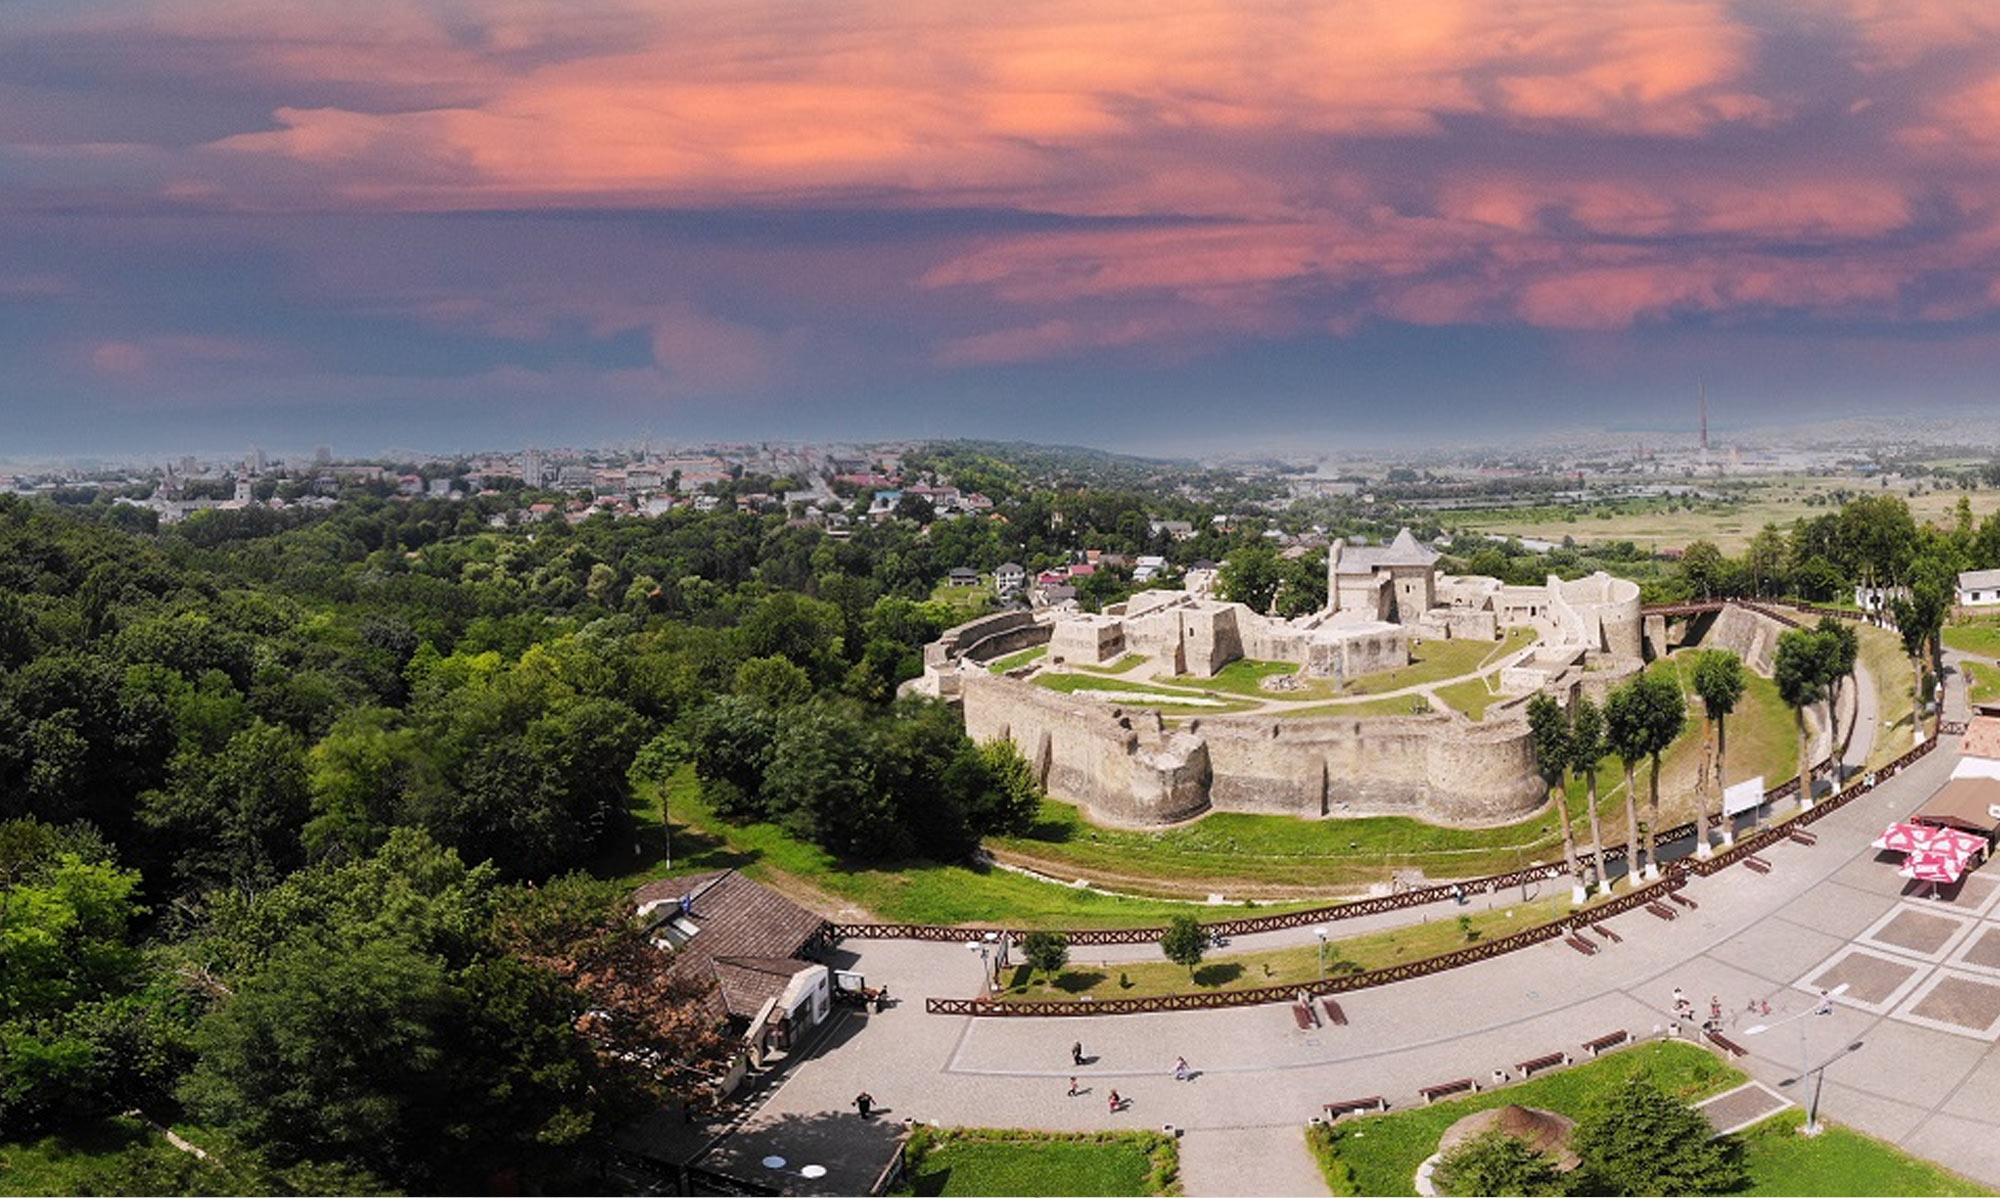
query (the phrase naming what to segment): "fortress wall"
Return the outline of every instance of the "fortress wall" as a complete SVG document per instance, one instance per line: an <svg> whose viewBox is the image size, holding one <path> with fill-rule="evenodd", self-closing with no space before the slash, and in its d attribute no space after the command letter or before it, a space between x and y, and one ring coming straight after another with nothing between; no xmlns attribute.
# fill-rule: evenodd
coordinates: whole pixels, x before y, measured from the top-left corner
<svg viewBox="0 0 2000 1198"><path fill-rule="evenodd" d="M1052 796L1084 805L1096 819L1115 825L1150 826L1191 818L1207 810L1208 757L1198 738L1163 733L1156 712L1127 712L1099 700L1074 698L1029 683L997 677L972 675L962 681L962 700L968 735L978 743L1004 738L1013 740Z"/></svg>
<svg viewBox="0 0 2000 1198"><path fill-rule="evenodd" d="M1554 587L1592 633L1586 640L1595 648L1617 657L1639 657L1643 653L1640 590L1636 583L1600 572L1582 579L1555 583Z"/></svg>
<svg viewBox="0 0 2000 1198"><path fill-rule="evenodd" d="M1047 639L1046 627L1037 623L1032 612L1010 611L982 617L945 631L938 639L925 647L925 665L930 666L947 666L957 657L992 657L1040 643Z"/></svg>
<svg viewBox="0 0 2000 1198"><path fill-rule="evenodd" d="M1082 805L1093 818L1115 825L1153 826L1194 817L1211 808L1297 816L1403 814L1441 823L1492 823L1531 813L1544 801L1525 724L1514 721L1479 727L1447 715L1384 719L1209 716L1178 730L1165 730L1157 714L1060 694L1031 684L987 675L968 675L962 686L967 731L978 742L1006 736L1016 743L1054 797Z"/></svg>
<svg viewBox="0 0 2000 1198"><path fill-rule="evenodd" d="M1723 648L1736 652L1750 669L1768 678L1773 673L1777 639L1786 627L1772 618L1731 603L1719 613L1701 643L1704 647Z"/></svg>
<svg viewBox="0 0 2000 1198"><path fill-rule="evenodd" d="M1494 728L1474 727L1448 715L1383 719L1215 717L1199 721L1215 777L1209 799L1218 810L1305 815L1402 814L1439 822L1491 823L1537 810L1544 796L1533 771L1532 747L1525 725L1508 723Z"/></svg>

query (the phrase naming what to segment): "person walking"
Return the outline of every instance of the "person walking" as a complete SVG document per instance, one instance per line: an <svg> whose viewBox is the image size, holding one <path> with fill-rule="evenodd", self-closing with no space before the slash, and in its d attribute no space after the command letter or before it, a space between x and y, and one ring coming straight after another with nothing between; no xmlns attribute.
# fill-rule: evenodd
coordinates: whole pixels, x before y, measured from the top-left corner
<svg viewBox="0 0 2000 1198"><path fill-rule="evenodd" d="M1108 1108L1109 1112L1114 1114L1119 1112L1123 1104L1123 1100L1116 1090L1112 1089L1108 1096Z"/></svg>
<svg viewBox="0 0 2000 1198"><path fill-rule="evenodd" d="M1078 1081L1077 1077L1071 1076L1069 1080L1068 1096L1073 1098L1079 1094Z"/></svg>
<svg viewBox="0 0 2000 1198"><path fill-rule="evenodd" d="M1084 1064L1084 1058L1083 1049L1080 1041L1073 1043L1071 1049L1071 1053L1073 1065L1080 1067Z"/></svg>
<svg viewBox="0 0 2000 1198"><path fill-rule="evenodd" d="M1173 1071L1173 1075L1176 1081L1188 1081L1190 1076L1190 1068L1184 1056L1177 1057Z"/></svg>
<svg viewBox="0 0 2000 1198"><path fill-rule="evenodd" d="M875 1101L871 1095L864 1090L853 1099L853 1104L857 1109L861 1118L866 1119L870 1118Z"/></svg>

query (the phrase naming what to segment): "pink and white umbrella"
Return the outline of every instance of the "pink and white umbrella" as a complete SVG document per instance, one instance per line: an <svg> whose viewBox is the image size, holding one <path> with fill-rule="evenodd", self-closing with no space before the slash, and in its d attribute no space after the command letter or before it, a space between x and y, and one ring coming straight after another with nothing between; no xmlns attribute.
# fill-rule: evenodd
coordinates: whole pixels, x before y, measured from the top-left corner
<svg viewBox="0 0 2000 1198"><path fill-rule="evenodd" d="M1909 852L1924 848L1929 842L1937 830L1923 826L1907 823L1893 823L1872 843L1872 847L1880 851Z"/></svg>
<svg viewBox="0 0 2000 1198"><path fill-rule="evenodd" d="M1945 884L1955 883L1963 875L1965 862L1963 858L1947 853L1913 852L1899 872L1901 876L1927 882Z"/></svg>
<svg viewBox="0 0 2000 1198"><path fill-rule="evenodd" d="M1930 852L1945 852L1967 861L1983 853L1988 847L1985 838L1955 829L1939 829L1925 849Z"/></svg>

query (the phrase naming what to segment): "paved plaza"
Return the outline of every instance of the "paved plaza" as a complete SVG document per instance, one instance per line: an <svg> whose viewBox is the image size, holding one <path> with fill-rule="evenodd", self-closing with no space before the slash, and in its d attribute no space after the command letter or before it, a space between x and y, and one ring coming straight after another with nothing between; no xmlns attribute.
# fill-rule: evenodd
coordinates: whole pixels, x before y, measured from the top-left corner
<svg viewBox="0 0 2000 1198"><path fill-rule="evenodd" d="M983 1019L924 1015L921 996L975 993L981 966L961 945L861 940L844 946L872 982L887 982L904 1000L877 1015L852 1015L704 1163L756 1176L763 1155L799 1157L786 1143L787 1128L852 1130L859 1146L881 1140L887 1122L1080 1130L1182 1128L1189 1194L1322 1193L1299 1131L1328 1101L1382 1094L1394 1109L1419 1104L1418 1087L1467 1076L1486 1083L1497 1069L1557 1050L1582 1056L1582 1041L1623 1028L1637 1038L1685 1033L1670 1007L1677 986L1705 1010L1712 994L1723 1003L1725 1032L1751 1051L1740 1063L1760 1084L1718 1117L1795 1100L1801 1063L1827 1066L1821 1113L1987 1182L2000 1185L2000 884L1979 875L1938 898L1897 876L1895 863L1867 846L1884 825L1913 811L1946 779L1958 754L1952 743L1816 825L1817 846L1785 842L1767 851L1769 875L1738 868L1691 881L1683 892L1700 905L1669 924L1637 910L1610 921L1624 940L1587 959L1555 941L1448 973L1342 995L1350 1026L1299 1030L1285 1006L1079 1019ZM880 1157L846 1172L821 1179L826 1193L865 1188ZM890 1112L865 1131L849 1102L865 1088ZM1845 981L1833 1014L1776 1026ZM1186 1056L1198 1075L1185 1083L1171 1075L1176 1056ZM1113 1087L1131 1103L1114 1115L1104 1101ZM1072 1068L1068 1050L1080 1040L1089 1063ZM787 1172L789 1188L815 1188ZM1073 1075L1084 1092L1066 1095Z"/></svg>

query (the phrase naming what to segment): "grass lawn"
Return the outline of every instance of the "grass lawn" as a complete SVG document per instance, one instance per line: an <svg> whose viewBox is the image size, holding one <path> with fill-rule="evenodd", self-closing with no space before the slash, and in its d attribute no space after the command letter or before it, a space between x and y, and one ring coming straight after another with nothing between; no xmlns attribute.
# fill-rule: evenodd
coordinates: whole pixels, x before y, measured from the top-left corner
<svg viewBox="0 0 2000 1198"><path fill-rule="evenodd" d="M1044 644L1025 649L998 659L989 664L988 669L995 674L1002 674L1040 659L1047 654L1048 646Z"/></svg>
<svg viewBox="0 0 2000 1198"><path fill-rule="evenodd" d="M1911 666L1908 658L1902 651L1899 635L1894 632L1869 626L1858 627L1861 662L1874 678L1880 719L1883 726L1879 728L1875 749L1870 756L1870 765L1883 764L1907 751L1913 744L1910 730L1914 709Z"/></svg>
<svg viewBox="0 0 2000 1198"><path fill-rule="evenodd" d="M1961 665L1967 681L1969 701L1974 705L2000 701L2000 664L1981 663L1976 665L1968 662Z"/></svg>
<svg viewBox="0 0 2000 1198"><path fill-rule="evenodd" d="M1400 669L1364 675L1351 681L1347 694L1374 694L1455 679L1490 665L1535 641L1538 635L1531 629L1514 627L1499 642L1479 640L1429 639L1412 646L1412 664Z"/></svg>
<svg viewBox="0 0 2000 1198"><path fill-rule="evenodd" d="M1413 1195L1415 1169L1432 1153L1445 1128L1471 1112L1510 1103L1551 1109L1575 1118L1581 1116L1596 1096L1617 1089L1628 1076L1644 1068L1669 1094L1695 1102L1740 1084L1745 1076L1699 1047L1672 1041L1647 1043L1539 1079L1462 1099L1398 1113L1345 1120L1333 1126L1308 1130L1308 1143L1338 1194ZM1796 1135L1804 1114L1792 1109L1741 1133L1749 1185L1738 1193L1757 1195L1970 1195L1990 1192L1974 1183L1861 1134L1836 1126L1813 1140Z"/></svg>
<svg viewBox="0 0 2000 1198"><path fill-rule="evenodd" d="M1368 718L1431 714L1437 709L1421 694L1363 698L1342 702L1318 704L1312 706L1280 709L1268 713L1283 717L1333 717Z"/></svg>
<svg viewBox="0 0 2000 1198"><path fill-rule="evenodd" d="M1991 1193L1991 1189L1851 1129L1829 1124L1820 1136L1809 1139L1796 1134L1804 1122L1804 1113L1794 1110L1782 1113L1741 1133L1751 1184L1739 1193L1751 1195L1981 1195Z"/></svg>
<svg viewBox="0 0 2000 1198"><path fill-rule="evenodd" d="M1345 1119L1327 1128L1314 1128L1308 1135L1309 1144L1328 1176L1349 1178L1347 1188L1334 1187L1335 1194L1413 1195L1415 1170L1435 1149L1442 1133L1454 1122L1475 1111L1510 1104L1542 1107L1577 1118L1598 1095L1616 1089L1632 1074L1645 1068L1667 1092L1692 1102L1738 1085L1746 1078L1705 1050L1683 1043L1653 1041L1532 1081L1429 1106L1391 1114Z"/></svg>
<svg viewBox="0 0 2000 1198"><path fill-rule="evenodd" d="M1073 664L1069 668L1105 675L1113 675L1124 674L1132 671L1149 660L1148 655L1127 653L1107 665L1091 665Z"/></svg>
<svg viewBox="0 0 2000 1198"><path fill-rule="evenodd" d="M999 601L989 576L982 576L981 585L972 587L955 587L942 580L934 589L929 601L949 605L968 619L985 612L999 609Z"/></svg>
<svg viewBox="0 0 2000 1198"><path fill-rule="evenodd" d="M1498 693L1497 687L1489 687L1489 680L1481 677L1473 677L1451 685L1437 688L1435 695L1449 706L1475 721L1482 720L1488 707L1508 697Z"/></svg>
<svg viewBox="0 0 2000 1198"><path fill-rule="evenodd" d="M1212 697L1195 693L1195 688L1174 688L1094 673L1042 673L1033 679L1034 684L1065 694L1074 694L1081 691L1103 691L1132 696L1129 703L1179 714L1221 713L1247 710L1252 705L1249 701L1226 697Z"/></svg>
<svg viewBox="0 0 2000 1198"><path fill-rule="evenodd" d="M734 867L833 917L937 924L982 923L1055 928L1127 926L1157 923L1195 909L1205 920L1243 914L1244 905L1192 906L1186 903L1114 897L999 870L921 861L850 864L769 824L729 825L703 805L691 768L685 766L666 782L674 829L672 869L665 866L656 795L649 789L632 807L640 826L640 855L620 854L600 865L600 875L617 877L633 887L654 878Z"/></svg>
<svg viewBox="0 0 2000 1198"><path fill-rule="evenodd" d="M2000 659L2000 619L1984 617L1951 624L1944 628L1942 638L1947 648L1978 656Z"/></svg>
<svg viewBox="0 0 2000 1198"><path fill-rule="evenodd" d="M1179 1194L1177 1144L1167 1135L1137 1131L1071 1135L973 1129L919 1130L908 1145L909 1162L905 1185L896 1192L917 1195L1148 1195Z"/></svg>
<svg viewBox="0 0 2000 1198"><path fill-rule="evenodd" d="M1208 957L1192 971L1166 960L1098 965L1088 962L1089 948L1073 950L1074 962L1049 982L1021 965L1000 997L1005 1001L1030 1002L1069 1000L1089 995L1099 999L1205 993L1305 983L1320 979L1320 945L1315 944L1265 952ZM1482 939L1497 938L1570 913L1567 891L1534 902L1491 911L1442 906L1430 922L1328 941L1324 949L1328 974L1374 969L1440 955Z"/></svg>

